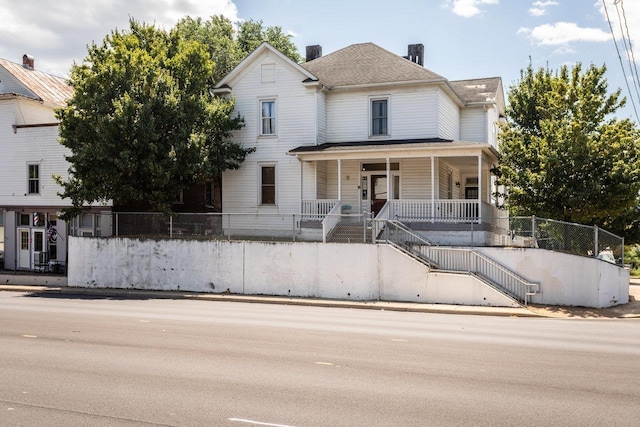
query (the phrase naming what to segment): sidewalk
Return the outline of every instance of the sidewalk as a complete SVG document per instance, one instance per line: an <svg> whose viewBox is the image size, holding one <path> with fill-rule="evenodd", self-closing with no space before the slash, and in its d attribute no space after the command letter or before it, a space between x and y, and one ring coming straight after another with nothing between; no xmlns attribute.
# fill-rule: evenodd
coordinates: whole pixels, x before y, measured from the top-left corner
<svg viewBox="0 0 640 427"><path fill-rule="evenodd" d="M531 305L527 307L517 308L473 306L375 301L355 301L265 296L251 296L243 295L141 290L79 288L62 286L22 285L14 285L0 284L0 291L20 292L43 296L96 299L189 299L213 301L226 301L252 303L293 305L398 311L430 313L480 315L524 317L581 318L640 318L640 280L633 278L630 287L630 302L624 305L600 309L577 307L547 306Z"/></svg>

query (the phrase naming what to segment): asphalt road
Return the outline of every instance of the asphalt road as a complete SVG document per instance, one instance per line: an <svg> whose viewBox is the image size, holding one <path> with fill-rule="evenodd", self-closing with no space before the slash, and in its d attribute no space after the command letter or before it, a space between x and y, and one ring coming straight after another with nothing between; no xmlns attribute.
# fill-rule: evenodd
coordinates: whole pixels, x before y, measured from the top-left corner
<svg viewBox="0 0 640 427"><path fill-rule="evenodd" d="M638 425L640 417L640 319L553 319L452 315L184 300L131 300L34 296L4 291L0 295L0 425L15 426L58 425L108 426L129 425L213 426L324 426L539 425L614 426Z"/></svg>

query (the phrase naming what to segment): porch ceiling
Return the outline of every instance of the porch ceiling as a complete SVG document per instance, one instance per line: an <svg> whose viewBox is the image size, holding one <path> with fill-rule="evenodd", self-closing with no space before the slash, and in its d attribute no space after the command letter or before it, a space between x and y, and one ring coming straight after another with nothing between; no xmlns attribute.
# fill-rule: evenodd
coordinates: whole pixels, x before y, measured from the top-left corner
<svg viewBox="0 0 640 427"><path fill-rule="evenodd" d="M333 143L326 143L314 146L302 146L289 151L288 154L297 157L301 160L308 161L347 159L370 159L430 157L448 157L450 162L460 162L460 166L477 164L477 156L481 154L489 161L497 161L497 150L488 144L448 140L437 138L405 140L389 140Z"/></svg>

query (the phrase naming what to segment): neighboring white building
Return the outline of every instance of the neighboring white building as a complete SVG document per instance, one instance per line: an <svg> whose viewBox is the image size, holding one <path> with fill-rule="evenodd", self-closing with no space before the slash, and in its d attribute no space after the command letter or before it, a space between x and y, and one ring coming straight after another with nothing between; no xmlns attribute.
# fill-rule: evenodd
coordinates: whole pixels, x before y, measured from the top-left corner
<svg viewBox="0 0 640 427"><path fill-rule="evenodd" d="M62 208L70 206L69 201L58 197L61 187L54 182L53 175L66 176L70 164L64 158L71 152L58 143L58 124L54 110L65 105L66 100L72 95L72 89L64 79L34 69L34 58L24 54L22 65L0 58L0 144L2 151L0 158L0 248L4 269L13 270L24 270L45 269L66 265L67 255L66 237L70 231L65 222L57 220ZM100 216L97 208L74 221L74 234L95 235L101 232Z"/></svg>
<svg viewBox="0 0 640 427"><path fill-rule="evenodd" d="M322 57L320 45L307 47L307 63L298 65L264 42L216 86L217 93L235 98L237 112L245 118L245 128L234 133L234 140L246 147L256 148L238 170L225 172L223 176L223 213L284 214L299 213L305 218L325 219L328 212L356 214L373 212L378 218L397 218L426 234L429 229L442 231L459 222L476 222L479 227L492 225L503 214L496 209L492 199L493 180L490 171L497 162L496 125L504 113L504 97L500 77L451 81L423 67L423 45L409 45L408 57L398 56L372 43L356 44ZM247 216L247 229L271 226L265 218ZM284 222L283 229L292 228Z"/></svg>

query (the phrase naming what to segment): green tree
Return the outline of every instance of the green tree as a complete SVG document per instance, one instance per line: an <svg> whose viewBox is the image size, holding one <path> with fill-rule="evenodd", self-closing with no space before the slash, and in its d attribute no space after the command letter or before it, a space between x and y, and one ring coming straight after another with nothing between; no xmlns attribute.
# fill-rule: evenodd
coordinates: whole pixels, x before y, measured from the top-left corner
<svg viewBox="0 0 640 427"><path fill-rule="evenodd" d="M619 90L609 95L604 75L607 68L592 65L584 71L579 63L570 69L564 65L557 73L543 67L535 71L530 64L526 70L522 70L520 80L509 89L507 114L508 122L499 133L500 151L499 183L508 187L507 205L512 215L534 215L567 221L615 227L617 232L623 232L632 221L632 214L639 204L640 178L640 134L635 124L627 119L619 120L611 116L625 103Z"/></svg>
<svg viewBox="0 0 640 427"><path fill-rule="evenodd" d="M70 198L73 207L64 212L66 219L74 216L90 203L111 200L117 205L135 202L147 204L151 209L167 212L181 190L200 182L217 178L225 168L237 168L250 151L228 141L230 132L242 126L242 118L233 116L233 101L215 98L210 92L211 80L215 67L207 45L193 37L188 37L179 31L166 31L131 20L129 30L113 31L100 45L94 44L88 48L88 55L83 63L72 67L70 81L74 94L65 107L56 111L60 123L60 142L72 152L66 159L71 163L68 179L58 179L63 188L61 196Z"/></svg>
<svg viewBox="0 0 640 427"><path fill-rule="evenodd" d="M246 54L250 53L258 47L261 43L266 42L270 44L295 62L299 63L303 60L299 54L295 45L292 40L292 36L285 34L280 26L273 26L265 28L262 21L249 20L242 23L239 28L237 39L238 45L241 51Z"/></svg>

